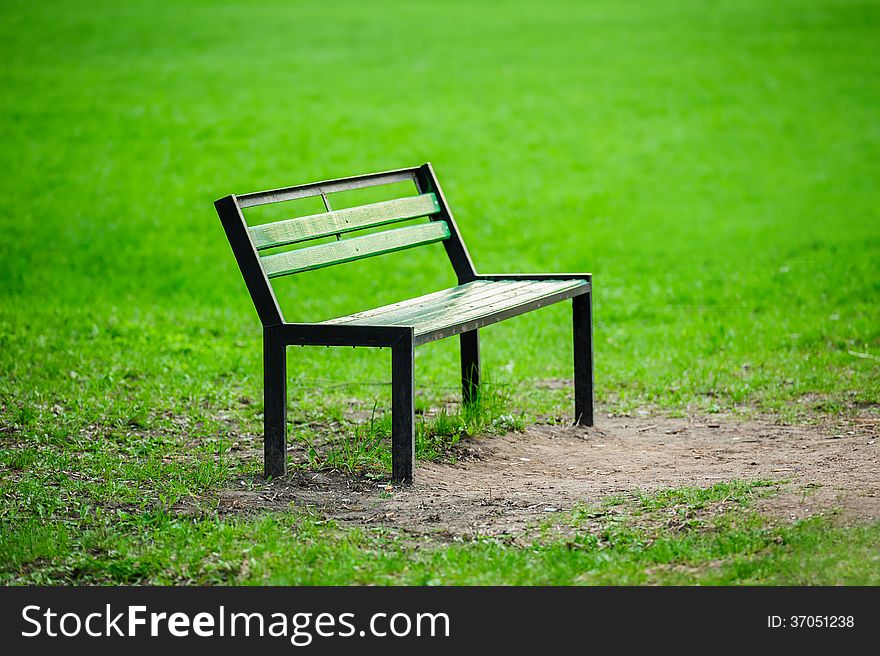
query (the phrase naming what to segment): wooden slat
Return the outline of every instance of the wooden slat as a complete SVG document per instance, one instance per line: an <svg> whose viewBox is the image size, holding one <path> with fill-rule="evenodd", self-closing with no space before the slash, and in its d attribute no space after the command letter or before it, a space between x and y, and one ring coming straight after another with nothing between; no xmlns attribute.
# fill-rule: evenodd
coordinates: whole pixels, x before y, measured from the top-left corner
<svg viewBox="0 0 880 656"><path fill-rule="evenodd" d="M406 227L309 247L262 257L261 262L269 278L310 270L357 260L448 239L451 233L445 221L435 221L427 224Z"/></svg>
<svg viewBox="0 0 880 656"><path fill-rule="evenodd" d="M436 196L432 193L418 195L296 218L250 227L249 232L256 248L261 250L387 224L418 217L431 215L440 211Z"/></svg>
<svg viewBox="0 0 880 656"><path fill-rule="evenodd" d="M515 287L516 283L511 283L503 286L494 293L488 294L484 293L476 297L466 297L455 303L445 306L437 307L424 310L412 317L401 317L405 325L421 325L426 324L438 318L450 319L457 322L458 317L467 317L481 308L503 304L515 305L519 302L538 296L542 293L552 290L542 283L524 283L519 287ZM395 320L389 325L399 325L399 321Z"/></svg>
<svg viewBox="0 0 880 656"><path fill-rule="evenodd" d="M271 190L236 195L237 202L242 209L249 207L278 202L287 201L324 194L328 194L385 184L407 181L413 181L415 176L415 169L410 168L370 174L306 184Z"/></svg>
<svg viewBox="0 0 880 656"><path fill-rule="evenodd" d="M356 323L387 312L392 312L405 309L417 304L428 303L432 301L438 301L445 298L453 298L469 292L473 288L492 286L494 283L486 281L479 281L435 292L389 305L336 318L323 322L329 324L335 324Z"/></svg>
<svg viewBox="0 0 880 656"><path fill-rule="evenodd" d="M513 283L489 283L488 285L476 286L472 282L447 291L451 292L442 298L427 299L423 297L414 299L411 303L402 308L394 309L388 306L371 311L370 317L360 317L354 323L365 323L369 325L414 325L439 312L453 312L464 306L474 303L484 303L501 294L513 294L519 289L531 284L530 282L515 282Z"/></svg>
<svg viewBox="0 0 880 656"><path fill-rule="evenodd" d="M520 299L516 304L482 307L478 312L474 312L465 318L457 320L444 317L442 321L438 321L431 324L424 324L414 328L415 344L419 345L461 333L470 332L506 319L526 313L588 292L592 286L589 282L581 280L569 286L565 286L530 299Z"/></svg>
<svg viewBox="0 0 880 656"><path fill-rule="evenodd" d="M586 284L585 280L533 280L477 281L394 304L330 320L324 323L335 324L399 326L414 326L417 333L429 332L439 325L455 324L514 307Z"/></svg>
<svg viewBox="0 0 880 656"><path fill-rule="evenodd" d="M450 316L466 315L476 308L508 300L527 297L535 282L516 282L514 283L504 283L485 290L456 299L452 303L438 304L431 307L423 308L408 315L390 318L382 317L382 321L387 321L387 325L419 325L427 322L438 316Z"/></svg>
<svg viewBox="0 0 880 656"><path fill-rule="evenodd" d="M443 313L437 314L419 323L414 327L417 334L427 333L445 326L453 325L476 319L480 317L495 314L511 308L526 305L544 297L549 297L586 284L584 281L572 281L568 283L555 282L550 284L542 283L541 287L537 287L530 293L518 293L511 296L500 297L488 303L478 304L447 314Z"/></svg>

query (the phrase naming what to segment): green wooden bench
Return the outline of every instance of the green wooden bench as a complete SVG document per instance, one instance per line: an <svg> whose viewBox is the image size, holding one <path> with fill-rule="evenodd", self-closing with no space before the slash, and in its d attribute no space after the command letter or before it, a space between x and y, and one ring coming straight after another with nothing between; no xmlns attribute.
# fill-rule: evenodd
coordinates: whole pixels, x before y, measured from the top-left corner
<svg viewBox="0 0 880 656"><path fill-rule="evenodd" d="M411 482L414 465L414 347L458 334L460 339L463 402L471 402L480 383L479 328L570 298L573 304L575 424L593 425L593 380L591 274L477 274L430 163L416 167L245 194L230 195L216 201L215 206L263 327L264 379L264 463L266 476L284 476L286 464L286 346L296 345L391 347L392 356L392 477L397 482ZM458 281L458 286L397 303L318 323L290 323L285 320L271 285L271 279L442 241ZM324 213L249 227L242 212L245 208L321 195L325 206ZM328 197L334 193L404 181L414 183L416 195L339 210L332 210ZM276 249L330 236L337 236L337 241L279 251ZM425 222L398 228L392 224L425 216ZM350 233L379 226L389 228L357 236ZM277 252L260 255L269 248Z"/></svg>

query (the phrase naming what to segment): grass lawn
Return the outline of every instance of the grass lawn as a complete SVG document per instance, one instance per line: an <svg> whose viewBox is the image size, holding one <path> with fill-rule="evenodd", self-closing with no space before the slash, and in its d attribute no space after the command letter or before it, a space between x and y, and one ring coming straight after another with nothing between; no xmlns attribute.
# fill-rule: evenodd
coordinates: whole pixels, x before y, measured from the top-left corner
<svg viewBox="0 0 880 656"><path fill-rule="evenodd" d="M870 0L658 2L428 3L149 2L6 3L2 11L0 118L3 212L0 262L0 582L609 583L880 583L880 565L866 555L880 538L878 525L841 528L826 518L778 526L756 514L750 500L766 489L730 480L736 503L679 531L645 517L658 510L634 496L623 521L593 508L565 516L571 531L526 548L488 541L420 548L389 532L342 530L301 509L243 517L181 516L171 510L184 495L208 498L237 478L255 476L262 463L227 457L240 435L259 434L262 414L259 324L211 203L223 195L432 161L479 271L593 271L598 399L606 412L773 413L782 420L813 420L880 403L880 196L876 184L880 147L880 4ZM569 307L561 304L482 331L491 400L479 412L442 414L421 426L420 457L435 457L459 437L568 418L571 389L539 383L571 377ZM335 435L337 442L304 466L380 469L387 460L388 351L317 348L289 352L291 439L306 444ZM289 321L321 320L450 286L454 281L439 244L281 280L276 288ZM427 412L457 397L457 339L418 350L418 405ZM713 489L660 495L671 510L715 502ZM597 512L602 519L586 528L577 522ZM367 439L365 453L341 444Z"/></svg>

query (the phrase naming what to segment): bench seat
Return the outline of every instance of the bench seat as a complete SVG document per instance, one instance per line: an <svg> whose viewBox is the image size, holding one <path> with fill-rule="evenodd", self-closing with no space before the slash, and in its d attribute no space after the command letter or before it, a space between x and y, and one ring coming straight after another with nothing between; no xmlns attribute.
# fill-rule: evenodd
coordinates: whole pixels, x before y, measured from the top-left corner
<svg viewBox="0 0 880 656"><path fill-rule="evenodd" d="M389 305L332 319L322 323L358 326L396 326L413 328L417 345L477 329L590 291L590 282L585 279L511 279L507 280L478 280Z"/></svg>

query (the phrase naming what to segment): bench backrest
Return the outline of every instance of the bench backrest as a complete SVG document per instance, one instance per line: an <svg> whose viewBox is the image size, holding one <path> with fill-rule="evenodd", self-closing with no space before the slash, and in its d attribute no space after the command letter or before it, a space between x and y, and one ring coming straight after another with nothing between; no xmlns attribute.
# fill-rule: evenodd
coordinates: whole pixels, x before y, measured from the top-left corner
<svg viewBox="0 0 880 656"><path fill-rule="evenodd" d="M227 196L214 203L260 318L266 327L283 323L284 319L270 282L272 278L298 273L437 242L443 243L460 284L474 280L476 273L430 163L423 166L313 183L267 191ZM247 225L243 212L246 208L321 195L327 212L252 226ZM328 196L335 193L411 180L415 185L416 195L338 210L332 210ZM262 251L297 245L334 235L338 241L324 243L261 255ZM420 217L429 217L429 223L397 227L393 224ZM352 237L347 233L380 227L382 231Z"/></svg>

